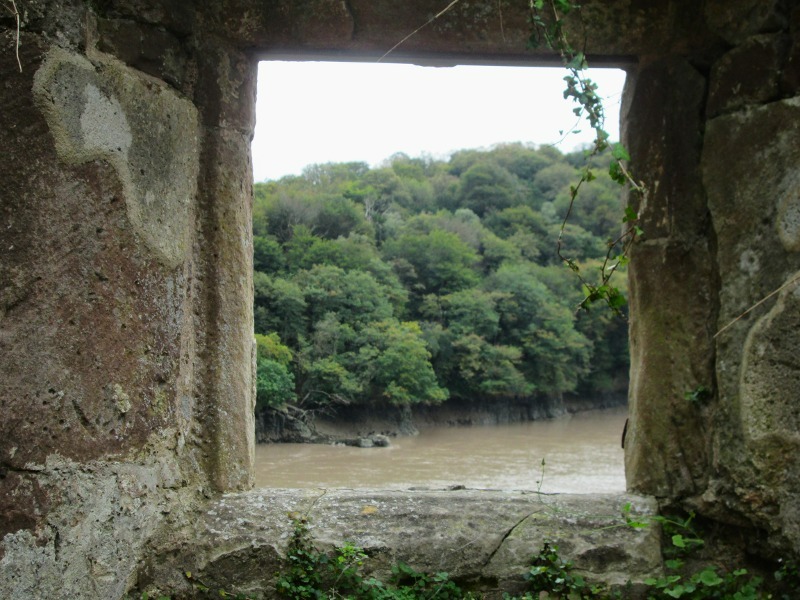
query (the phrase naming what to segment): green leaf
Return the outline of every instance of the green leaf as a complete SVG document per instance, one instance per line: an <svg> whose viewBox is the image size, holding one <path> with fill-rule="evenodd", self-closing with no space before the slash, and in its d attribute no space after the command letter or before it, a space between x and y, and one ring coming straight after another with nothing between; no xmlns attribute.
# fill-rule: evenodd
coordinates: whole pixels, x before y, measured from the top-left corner
<svg viewBox="0 0 800 600"><path fill-rule="evenodd" d="M625 207L624 216L622 221L625 222L634 221L638 219L638 213L630 206Z"/></svg>
<svg viewBox="0 0 800 600"><path fill-rule="evenodd" d="M686 548L686 542L681 534L677 534L672 536L672 543L675 547L682 548Z"/></svg>
<svg viewBox="0 0 800 600"><path fill-rule="evenodd" d="M566 65L567 69L582 70L587 69L588 64L583 53L577 53Z"/></svg>
<svg viewBox="0 0 800 600"><path fill-rule="evenodd" d="M617 288L612 288L608 294L608 301L609 307L616 310L624 306L627 302L625 298L619 291Z"/></svg>
<svg viewBox="0 0 800 600"><path fill-rule="evenodd" d="M625 184L626 180L625 176L618 162L613 162L609 167L609 175L613 181L620 184Z"/></svg>
<svg viewBox="0 0 800 600"><path fill-rule="evenodd" d="M697 580L707 586L712 587L717 586L723 582L723 579L719 577L715 570L709 567L700 572L697 577Z"/></svg>
<svg viewBox="0 0 800 600"><path fill-rule="evenodd" d="M625 147L619 143L615 143L612 148L612 155L615 160L620 160L630 161L630 156Z"/></svg>
<svg viewBox="0 0 800 600"><path fill-rule="evenodd" d="M683 585L678 585L673 588L664 590L664 594L665 594L673 598L679 598L683 596L686 591Z"/></svg>

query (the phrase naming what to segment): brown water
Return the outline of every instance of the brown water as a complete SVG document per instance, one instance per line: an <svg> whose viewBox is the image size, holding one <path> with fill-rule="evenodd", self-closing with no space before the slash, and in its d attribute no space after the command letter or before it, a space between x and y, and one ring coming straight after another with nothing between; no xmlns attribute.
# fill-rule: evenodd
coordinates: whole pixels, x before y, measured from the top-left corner
<svg viewBox="0 0 800 600"><path fill-rule="evenodd" d="M627 412L625 408L586 412L560 419L511 425L460 427L438 427L423 430L418 436L392 438L392 447L365 449L341 446L301 444L258 445L256 449L256 487L296 487L405 489L411 487L436 489L456 485L476 488L571 493L600 493L624 491L623 451L619 444Z"/></svg>

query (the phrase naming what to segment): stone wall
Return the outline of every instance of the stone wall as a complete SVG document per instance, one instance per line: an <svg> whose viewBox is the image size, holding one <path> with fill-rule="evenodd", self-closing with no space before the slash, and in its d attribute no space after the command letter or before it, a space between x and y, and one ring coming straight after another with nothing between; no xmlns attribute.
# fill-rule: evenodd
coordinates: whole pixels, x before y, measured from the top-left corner
<svg viewBox="0 0 800 600"><path fill-rule="evenodd" d="M208 4L167 0L17 0L22 23L18 45L15 17L0 11L0 249L0 597L121 598L142 575L141 564L220 494L250 487L253 455L253 370L249 144L254 124L255 70L259 57L376 59L444 8L432 0L303 0L225 0ZM630 72L623 109L623 134L634 158L632 168L650 187L640 210L646 237L635 249L631 272L631 412L626 461L629 487L751 529L759 551L800 550L800 471L791 458L798 449L798 297L800 99L800 11L791 0L595 0L584 3L591 62L624 66ZM524 49L529 30L526 3L461 1L394 50L386 60L435 63L553 64L556 58ZM775 290L781 290L717 336L718 330ZM692 403L684 395L702 386L712 393Z"/></svg>
<svg viewBox="0 0 800 600"><path fill-rule="evenodd" d="M0 405L0 597L61 598L119 598L135 583L138 560L156 530L182 518L178 507L191 507L216 493L252 486L253 418L253 368L249 145L253 126L254 62L220 40L210 41L173 26L163 14L138 6L139 19L98 18L83 2L17 2L22 18L19 70L14 22L4 17L0 37L1 94L0 143L4 149L0 169Z"/></svg>
<svg viewBox="0 0 800 600"><path fill-rule="evenodd" d="M631 269L631 422L626 459L629 488L681 502L721 521L753 528L754 548L766 540L775 547L800 551L797 496L799 482L793 457L798 447L797 399L800 377L796 340L799 256L798 252L795 207L800 201L800 150L798 79L800 10L778 2L708 2L701 16L726 45L710 61L693 56L644 56L627 85L623 125L637 174L651 185L649 193L639 210L647 237L635 248ZM686 394L703 387L711 393L687 400ZM767 299L740 319L742 312Z"/></svg>

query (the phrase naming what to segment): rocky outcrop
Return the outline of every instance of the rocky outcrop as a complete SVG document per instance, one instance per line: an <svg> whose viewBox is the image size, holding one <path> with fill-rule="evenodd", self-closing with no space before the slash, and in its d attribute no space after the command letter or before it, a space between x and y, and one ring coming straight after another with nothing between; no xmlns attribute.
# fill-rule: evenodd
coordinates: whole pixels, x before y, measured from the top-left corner
<svg viewBox="0 0 800 600"><path fill-rule="evenodd" d="M532 556L548 541L557 545L563 556L575 562L576 569L589 580L623 586L627 581L638 582L661 573L660 530L655 524L638 530L627 525L628 519L646 522L658 510L654 501L636 495L570 496L461 490L435 491L264 490L226 496L210 504L189 529L172 533L140 573L137 590L191 595L191 582L184 577L187 570L207 585L260 598L275 598L275 579L285 557L292 526L288 515L294 513L309 518L312 537L321 550L349 542L364 549L369 558L363 572L387 579L392 565L401 561L422 572L446 572L463 586L499 599L503 591L519 591Z"/></svg>

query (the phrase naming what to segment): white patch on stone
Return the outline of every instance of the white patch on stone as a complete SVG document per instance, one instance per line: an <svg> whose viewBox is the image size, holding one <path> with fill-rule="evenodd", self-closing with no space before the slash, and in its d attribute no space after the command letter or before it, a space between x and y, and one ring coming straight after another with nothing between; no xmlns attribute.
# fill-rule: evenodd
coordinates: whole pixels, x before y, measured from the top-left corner
<svg viewBox="0 0 800 600"><path fill-rule="evenodd" d="M754 251L750 250L744 250L740 256L739 266L740 270L750 276L754 276L761 270L761 265L758 257Z"/></svg>
<svg viewBox="0 0 800 600"><path fill-rule="evenodd" d="M118 154L126 158L132 142L132 134L124 112L117 98L110 98L101 92L94 84L87 83L85 89L86 100L80 120L84 146L88 152L107 153Z"/></svg>
<svg viewBox="0 0 800 600"><path fill-rule="evenodd" d="M784 247L788 251L800 251L800 182L796 176L793 181L787 186L787 190L779 202L779 215L777 223L779 237Z"/></svg>
<svg viewBox="0 0 800 600"><path fill-rule="evenodd" d="M199 167L199 124L197 110L188 100L180 97L165 85L155 85L116 59L102 55L96 57L103 67L100 71L86 58L61 49L53 49L34 77L34 94L37 104L47 120L59 158L69 165L98 160L106 161L116 171L122 185L130 223L145 245L161 263L170 268L178 267L188 256Z"/></svg>

